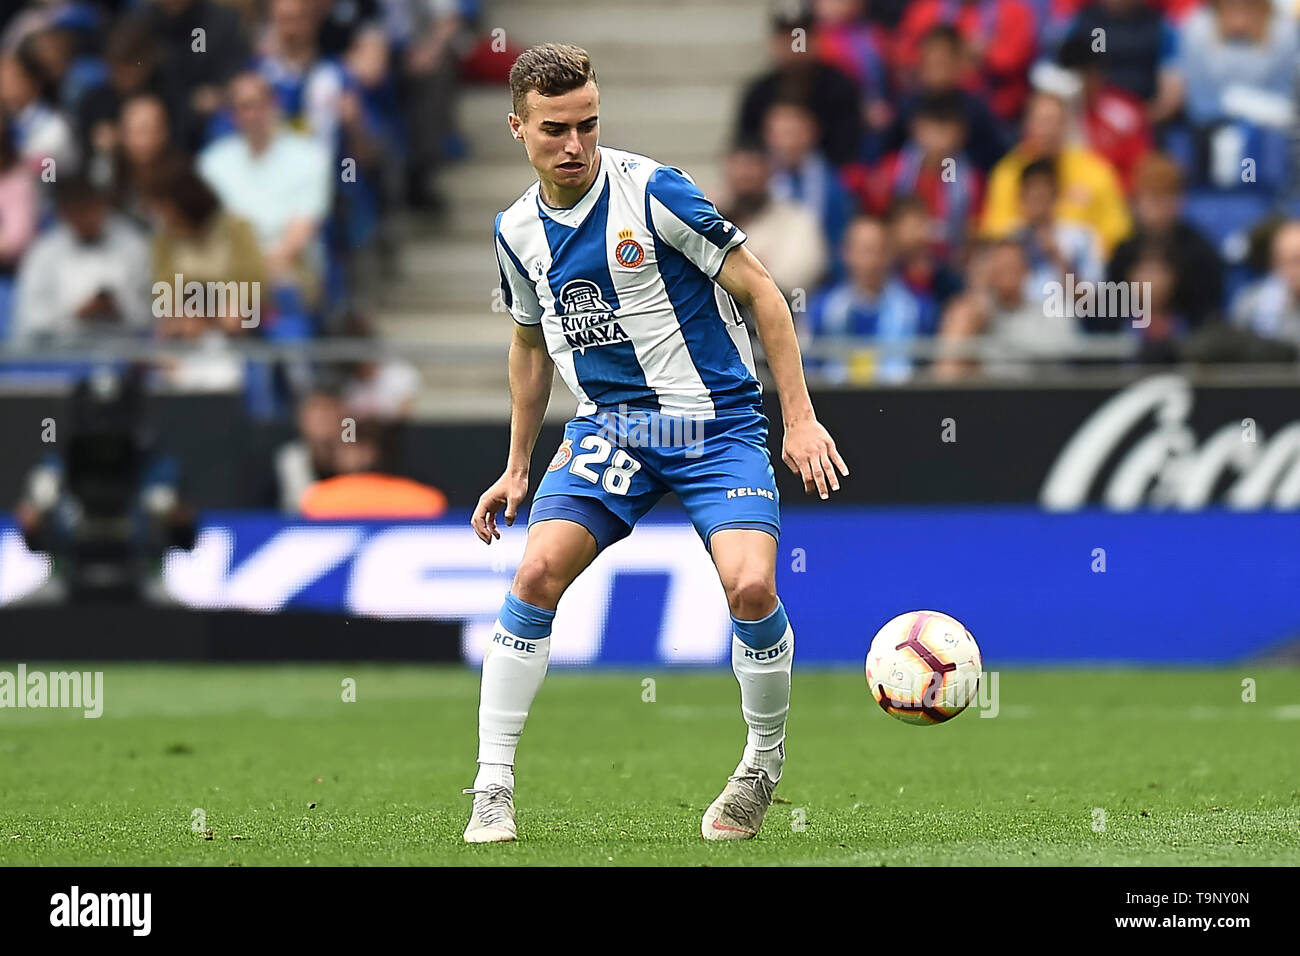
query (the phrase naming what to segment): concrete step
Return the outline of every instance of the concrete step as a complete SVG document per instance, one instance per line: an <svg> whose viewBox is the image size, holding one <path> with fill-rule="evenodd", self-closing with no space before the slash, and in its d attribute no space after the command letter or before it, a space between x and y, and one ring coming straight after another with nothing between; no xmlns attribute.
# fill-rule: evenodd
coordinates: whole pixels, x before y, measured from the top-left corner
<svg viewBox="0 0 1300 956"><path fill-rule="evenodd" d="M488 310L441 311L435 312L416 308L390 311L384 318L387 341L400 343L405 342L417 343L422 349L443 343L453 346L473 346L481 350L481 358L494 361L499 357L503 361L513 333L514 323L509 315Z"/></svg>
<svg viewBox="0 0 1300 956"><path fill-rule="evenodd" d="M499 272L492 251L490 225L480 241L455 240L414 243L403 251L404 280L385 292L385 302L390 310L490 311L499 288Z"/></svg>

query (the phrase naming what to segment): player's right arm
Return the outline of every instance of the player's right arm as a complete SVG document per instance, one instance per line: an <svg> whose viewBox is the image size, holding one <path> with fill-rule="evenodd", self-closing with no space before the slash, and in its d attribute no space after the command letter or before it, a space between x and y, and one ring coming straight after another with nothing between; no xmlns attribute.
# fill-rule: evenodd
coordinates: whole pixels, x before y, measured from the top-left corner
<svg viewBox="0 0 1300 956"><path fill-rule="evenodd" d="M512 526L519 506L528 494L530 461L550 397L555 366L547 351L540 325L517 325L509 354L509 375L511 399L511 438L507 465L502 475L480 498L472 519L474 529L479 538L488 544L500 535L496 525L496 513L504 508L505 524Z"/></svg>
<svg viewBox="0 0 1300 956"><path fill-rule="evenodd" d="M511 400L511 437L507 464L503 473L480 497L471 522L477 536L487 544L500 537L495 515L504 509L506 525L513 525L519 506L527 496L531 458L550 397L554 374L554 365L546 346L541 324L541 312L534 289L501 237L498 220L496 243L503 299L515 320L515 333L510 347L508 363Z"/></svg>

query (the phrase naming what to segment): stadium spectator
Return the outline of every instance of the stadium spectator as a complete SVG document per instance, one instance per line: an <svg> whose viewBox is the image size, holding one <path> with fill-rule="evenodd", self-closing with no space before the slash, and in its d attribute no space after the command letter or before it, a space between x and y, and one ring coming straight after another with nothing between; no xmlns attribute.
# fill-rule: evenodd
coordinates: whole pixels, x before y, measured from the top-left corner
<svg viewBox="0 0 1300 956"><path fill-rule="evenodd" d="M1021 246L1027 260L1028 274L1026 294L1030 298L1041 298L1046 283L1063 281L1068 273L1076 281L1098 282L1104 277L1105 261L1101 254L1100 240L1094 231L1085 225L1061 221L1056 214L1059 190L1056 167L1050 160L1042 159L1030 163L1022 170L1020 182L1020 221L1012 236Z"/></svg>
<svg viewBox="0 0 1300 956"><path fill-rule="evenodd" d="M972 255L967 278L968 292L955 298L944 315L940 333L941 342L959 347L941 355L933 371L940 380L952 380L981 367L986 373L1022 377L1034 373L1033 361L1068 356L1076 328L1073 318L1046 308L1044 296L1028 294L1029 263L1020 244L1013 239L991 240ZM960 348L982 339L992 356L981 363Z"/></svg>
<svg viewBox="0 0 1300 956"><path fill-rule="evenodd" d="M931 217L935 254L945 261L956 261L960 256L971 228L976 224L984 187L983 175L965 151L965 114L960 96L955 92L931 94L919 103L912 115L912 133L899 151L891 155L866 177L862 198L863 206L874 215L884 215L899 196L917 196L924 201Z"/></svg>
<svg viewBox="0 0 1300 956"><path fill-rule="evenodd" d="M792 200L774 198L770 187L771 169L767 155L757 145L741 145L731 151L726 159L724 197L719 204L724 216L747 235L746 245L764 264L783 293L790 299L801 289L805 295L820 282L829 265L827 244L818 219L808 208Z"/></svg>
<svg viewBox="0 0 1300 956"><path fill-rule="evenodd" d="M47 160L54 162L54 169L75 170L78 160L75 138L70 125L54 106L50 79L36 57L31 42L24 42L16 50L0 53L0 107L8 118L15 148L24 161L39 171Z"/></svg>
<svg viewBox="0 0 1300 956"><path fill-rule="evenodd" d="M393 81L389 42L381 28L367 27L358 31L343 58L344 89L340 101L340 113L344 130L343 148L346 155L355 155L354 150L368 148L373 151L399 153L405 145L396 87Z"/></svg>
<svg viewBox="0 0 1300 956"><path fill-rule="evenodd" d="M1136 221L1134 234L1117 247L1109 263L1107 279L1121 282L1131 271L1140 251L1156 242L1166 247L1175 272L1173 309L1194 329L1222 309L1224 296L1223 263L1215 249L1181 214L1183 201L1183 175L1178 165L1166 156L1153 153L1145 158L1136 170L1133 206ZM1090 330L1114 331L1107 323L1089 323Z"/></svg>
<svg viewBox="0 0 1300 956"><path fill-rule="evenodd" d="M774 68L750 82L744 91L737 123L736 142L762 138L769 111L779 102L802 104L816 119L818 149L829 162L837 166L857 159L863 143L863 123L858 91L852 79L816 57L806 46L806 38L814 26L811 16L782 8L772 17L769 39L769 48Z"/></svg>
<svg viewBox="0 0 1300 956"><path fill-rule="evenodd" d="M1179 358L1179 343L1187 337L1192 328L1187 316L1179 310L1176 295L1178 278L1176 262L1167 244L1158 240L1142 245L1123 280L1137 284L1131 287L1143 290L1146 299L1144 315L1140 316L1140 324L1122 319L1122 327L1130 327L1140 336L1140 344L1137 360L1144 363L1171 363Z"/></svg>
<svg viewBox="0 0 1300 956"><path fill-rule="evenodd" d="M1077 74L1081 90L1081 127L1085 144L1109 162L1117 172L1127 192L1132 192L1137 165L1151 148L1152 137L1146 105L1133 94L1108 80L1105 69L1106 55L1093 50L1092 43L1082 36L1075 36L1063 46L1058 57L1061 66Z"/></svg>
<svg viewBox="0 0 1300 956"><path fill-rule="evenodd" d="M869 133L884 130L892 120L888 35L864 19L865 0L813 0L815 27L813 36L814 48L819 58L854 81L858 88L865 125Z"/></svg>
<svg viewBox="0 0 1300 956"><path fill-rule="evenodd" d="M810 357L804 364L832 382L902 381L910 376L913 364L906 347L927 332L925 304L897 277L888 229L879 219L863 216L854 219L845 235L843 255L848 277L815 296L799 330L805 344L826 337L869 337L875 340L871 347L846 350L842 358Z"/></svg>
<svg viewBox="0 0 1300 956"><path fill-rule="evenodd" d="M159 78L179 144L188 152L199 148L206 139L209 123L221 106L223 90L230 79L247 64L249 49L237 11L213 0L146 0L137 14L154 38L159 55Z"/></svg>
<svg viewBox="0 0 1300 956"><path fill-rule="evenodd" d="M920 103L934 94L956 93L960 97L967 132L966 152L983 172L987 173L1005 153L1010 145L1000 123L993 115L983 98L963 88L960 84L967 57L960 32L951 25L939 24L925 33L921 40L918 65L914 75L915 81L903 95L885 141L885 149L892 152L900 148L910 134L912 119Z"/></svg>
<svg viewBox="0 0 1300 956"><path fill-rule="evenodd" d="M901 81L917 67L923 38L935 25L946 24L954 26L964 39L972 67L962 84L986 99L995 115L1004 122L1012 122L1020 115L1028 95L1028 71L1037 50L1037 22L1033 9L1023 0L914 0L903 16L896 41L896 64Z"/></svg>
<svg viewBox="0 0 1300 956"><path fill-rule="evenodd" d="M223 211L213 190L185 163L159 178L148 198L153 215L160 226L153 238L152 254L155 282L171 287L197 282L208 288L222 286L224 294L205 301L203 310L192 308L176 296L167 297L172 308L161 310L155 305L163 338L186 340L195 345L194 353L162 363L163 378L174 388L187 391L234 391L245 383L245 361L230 348L231 341L260 323L262 267L255 236L249 224ZM251 316L240 309L256 305Z"/></svg>
<svg viewBox="0 0 1300 956"><path fill-rule="evenodd" d="M1243 181L1267 183L1271 188L1289 184L1291 172L1288 156L1289 135L1295 121L1296 61L1300 51L1295 12L1275 9L1269 0L1218 0L1189 15L1179 31L1176 69L1170 72L1170 110L1179 102L1196 135L1200 162L1208 178L1222 188L1240 187ZM1242 161L1249 158L1259 168L1248 180L1242 174Z"/></svg>
<svg viewBox="0 0 1300 956"><path fill-rule="evenodd" d="M1272 269L1268 275L1242 290L1231 305L1230 314L1233 325L1262 339L1286 343L1294 347L1300 346L1300 219L1285 222L1276 229L1271 246Z"/></svg>
<svg viewBox="0 0 1300 956"><path fill-rule="evenodd" d="M345 406L353 416L387 425L403 421L409 417L414 409L421 382L420 372L411 364L399 358L353 362L347 370L347 377L342 393ZM350 339L377 340L377 335L373 325L367 318L354 312L346 318L340 331Z"/></svg>
<svg viewBox="0 0 1300 956"><path fill-rule="evenodd" d="M383 26L384 8L396 6L405 15L407 4L402 3L394 4L387 0L348 0L342 3L331 0L313 0L318 26L316 45L322 57L340 58L352 45L361 31Z"/></svg>
<svg viewBox="0 0 1300 956"><path fill-rule="evenodd" d="M227 135L208 146L198 157L198 169L229 211L253 224L269 281L296 290L310 304L319 295L323 255L319 232L330 207L332 180L329 155L315 140L281 127L271 90L264 77L256 73L243 73L230 82L230 95L239 132Z"/></svg>
<svg viewBox="0 0 1300 956"><path fill-rule="evenodd" d="M1080 11L1087 6L1090 0L1029 0L1035 6L1038 24L1038 47L1041 55L1049 56L1059 49L1069 34Z"/></svg>
<svg viewBox="0 0 1300 956"><path fill-rule="evenodd" d="M148 198L153 219L160 225L153 238L152 252L155 280L171 284L176 275L182 275L185 281L260 284L263 279L263 265L253 230L249 223L222 209L218 198L209 185L186 164L174 167L157 180ZM213 317L225 322L240 318L235 311Z"/></svg>
<svg viewBox="0 0 1300 956"><path fill-rule="evenodd" d="M21 161L13 145L5 117L0 113L0 342L7 337L12 316L15 272L21 259L36 235L39 213L39 203L35 176Z"/></svg>
<svg viewBox="0 0 1300 956"><path fill-rule="evenodd" d="M25 43L31 44L33 55L48 79L53 105L68 115L88 90L103 81L105 72L102 60L93 53L92 39L102 27L100 13L96 8L86 5L67 4L53 14L49 26L32 33Z"/></svg>
<svg viewBox="0 0 1300 956"><path fill-rule="evenodd" d="M335 451L343 436L345 412L338 390L324 385L317 385L305 393L297 404L296 415L297 437L281 446L274 453L273 464L275 486L274 499L282 512L296 514L303 494L315 481L336 475Z"/></svg>
<svg viewBox="0 0 1300 956"><path fill-rule="evenodd" d="M1294 96L1294 69L1297 53L1296 13L1285 14L1268 0L1213 0L1187 18L1179 30L1175 73L1187 117L1194 125L1202 127L1229 116L1241 108L1236 99L1248 92L1258 96L1289 99Z"/></svg>
<svg viewBox="0 0 1300 956"><path fill-rule="evenodd" d="M1163 19L1160 12L1143 0L1096 0L1079 12L1066 39L1066 45L1083 44L1102 55L1100 65L1107 83L1129 92L1143 103L1154 105L1157 99L1163 66L1167 63L1175 44L1173 30Z"/></svg>
<svg viewBox="0 0 1300 956"><path fill-rule="evenodd" d="M1038 91L1031 99L1025 115L1022 139L996 166L989 180L987 199L981 221L981 233L987 237L1005 237L1014 229L1018 216L1020 175L1026 165L1034 160L1049 159L1055 163L1060 187L1057 215L1063 221L1079 223L1091 227L1101 239L1105 255L1132 230L1130 216L1118 178L1108 162L1086 147L1067 141L1068 107L1059 96Z"/></svg>
<svg viewBox="0 0 1300 956"><path fill-rule="evenodd" d="M405 139L396 88L391 79L388 40L378 27L359 28L344 58L343 85L339 101L340 140L338 154L355 164L354 175L341 176L331 223L331 244L341 261L351 267L353 253L374 241L391 245L387 214L401 195ZM391 272L393 256L384 256L384 263Z"/></svg>
<svg viewBox="0 0 1300 956"><path fill-rule="evenodd" d="M303 398L298 410L299 438L280 447L275 456L276 497L281 511L315 520L372 518L437 518L446 512L447 497L437 488L388 473L393 453L393 429L380 422L360 416L327 387L318 387Z"/></svg>
<svg viewBox="0 0 1300 956"><path fill-rule="evenodd" d="M292 130L314 137L331 155L337 151L340 104L343 87L343 73L337 61L320 57L317 47L319 19L313 0L271 0L269 7L269 26L259 44L257 68L266 79L275 96L281 116Z"/></svg>
<svg viewBox="0 0 1300 956"><path fill-rule="evenodd" d="M77 138L83 155L88 157L88 173L96 182L107 182L111 173L106 169L118 149L118 121L125 101L141 94L163 95L157 69L159 55L152 36L143 22L136 20L124 20L110 30L105 42L106 81L88 90L78 103L75 113Z"/></svg>
<svg viewBox="0 0 1300 956"><path fill-rule="evenodd" d="M96 185L106 189L118 209L143 225L149 223L146 197L160 176L171 166L185 161L173 145L164 101L152 94L139 94L128 99L123 106L116 136L118 147L110 165L93 164L88 175L108 176L103 180L96 179Z"/></svg>
<svg viewBox="0 0 1300 956"><path fill-rule="evenodd" d="M763 140L772 165L771 191L775 199L800 204L816 217L830 250L838 250L846 225L854 210L852 197L842 184L834 167L818 148L817 122L811 111L796 101L783 101L772 105L764 118ZM839 277L841 264L837 255L831 265L833 275Z"/></svg>
<svg viewBox="0 0 1300 956"><path fill-rule="evenodd" d="M19 268L12 338L22 343L66 343L89 337L132 334L148 329L152 319L149 296L151 271L149 245L133 224L111 211L108 200L79 175L66 175L58 179L56 197L59 223L36 238Z"/></svg>
<svg viewBox="0 0 1300 956"><path fill-rule="evenodd" d="M895 256L898 277L922 304L922 332L932 334L938 328L938 318L951 297L960 291L962 286L961 276L935 253L935 233L926 203L916 197L903 197L895 202L889 213L890 240Z"/></svg>
<svg viewBox="0 0 1300 956"><path fill-rule="evenodd" d="M409 133L409 154L407 158L406 201L417 209L439 210L446 201L433 186L433 177L448 155L448 142L454 139L456 127L455 112L459 86L458 73L459 58L466 50L470 37L460 0L427 0L413 6L413 37L402 56L403 78L406 89L406 120Z"/></svg>

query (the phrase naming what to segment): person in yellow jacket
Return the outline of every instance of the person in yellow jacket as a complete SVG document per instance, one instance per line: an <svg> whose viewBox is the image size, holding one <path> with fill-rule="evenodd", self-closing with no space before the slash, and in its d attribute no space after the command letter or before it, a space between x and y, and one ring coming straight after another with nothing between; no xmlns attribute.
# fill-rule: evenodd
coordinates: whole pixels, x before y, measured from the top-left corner
<svg viewBox="0 0 1300 956"><path fill-rule="evenodd" d="M1109 162L1085 146L1067 142L1068 106L1059 96L1039 91L1032 98L1025 112L1022 139L997 164L990 175L980 226L981 235L990 238L1004 238L1019 226L1019 185L1021 172L1029 163L1042 158L1055 158L1060 189L1057 205L1057 219L1090 226L1099 237L1106 256L1132 231L1132 221L1121 183Z"/></svg>

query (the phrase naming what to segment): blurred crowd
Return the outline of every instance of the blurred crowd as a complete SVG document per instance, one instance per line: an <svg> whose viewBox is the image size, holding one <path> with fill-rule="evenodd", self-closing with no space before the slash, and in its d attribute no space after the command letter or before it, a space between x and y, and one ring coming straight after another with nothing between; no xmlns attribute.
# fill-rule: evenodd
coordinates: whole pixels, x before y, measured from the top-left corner
<svg viewBox="0 0 1300 956"><path fill-rule="evenodd" d="M1280 0L780 0L770 22L770 64L743 88L719 206L740 225L791 301L812 372L838 382L905 381L919 372L954 379L976 369L1026 375L1049 358L1085 362L1087 341L1115 345L1125 361L1294 361L1300 343L1300 240L1295 113L1300 2ZM289 416L308 395L329 391L359 420L402 420L421 386L414 368L400 361L350 363L324 378L308 364L247 362L233 342L288 342L373 335L361 290L368 276L392 267L397 209L440 210L435 171L466 151L455 125L456 90L467 81L502 82L517 49L487 40L476 0L33 0L0 8L0 340L13 348L80 345L108 338L187 343L193 347L152 371L176 390L241 392L254 414ZM1121 303L1104 293L1076 304L1074 290L1110 284L1140 290ZM27 371L50 372L48 357Z"/></svg>
<svg viewBox="0 0 1300 956"><path fill-rule="evenodd" d="M32 358L9 359L0 370L5 379L82 381L92 366L82 361L53 362L61 346L84 352L106 341L176 343L174 357L144 366L152 386L181 392L236 393L257 418L297 418L304 438L276 460L281 499L293 503L316 480L379 470L392 433L409 414L421 383L416 369L402 360L331 363L249 361L236 342L295 343L332 337L365 338L373 334L364 288L392 275L395 211L413 208L437 213L445 203L435 188L437 168L465 152L454 122L457 91L464 82L504 82L515 50L491 42L478 30L478 0L32 0L0 6L0 342ZM329 407L334 441L322 440L319 410ZM339 441L342 421L356 433Z"/></svg>
<svg viewBox="0 0 1300 956"><path fill-rule="evenodd" d="M189 342L196 347L155 370L167 385L189 391L243 391L255 413L283 414L307 388L322 387L310 370L247 364L229 345L240 338L287 343L332 336L370 334L359 288L366 276L391 266L393 212L400 208L438 209L443 201L433 187L437 167L464 151L454 123L456 90L466 79L504 79L511 50L490 49L476 28L477 0L37 0L0 9L0 339L14 347L57 347L124 338ZM328 384L358 416L400 419L408 410L420 383L410 366L356 363ZM24 372L11 362L7 376Z"/></svg>
<svg viewBox="0 0 1300 956"><path fill-rule="evenodd" d="M1024 375L1047 359L1094 354L1086 343L1113 342L1124 362L1294 362L1300 349L1300 205L1297 201L1297 54L1300 50L1300 4L1292 0L811 0L780 6L770 25L770 65L743 90L720 208L750 235L750 245L791 300L810 368L837 382L902 381L914 375L923 354L930 374L952 380L973 370ZM841 337L871 337L875 347L858 349Z"/></svg>

